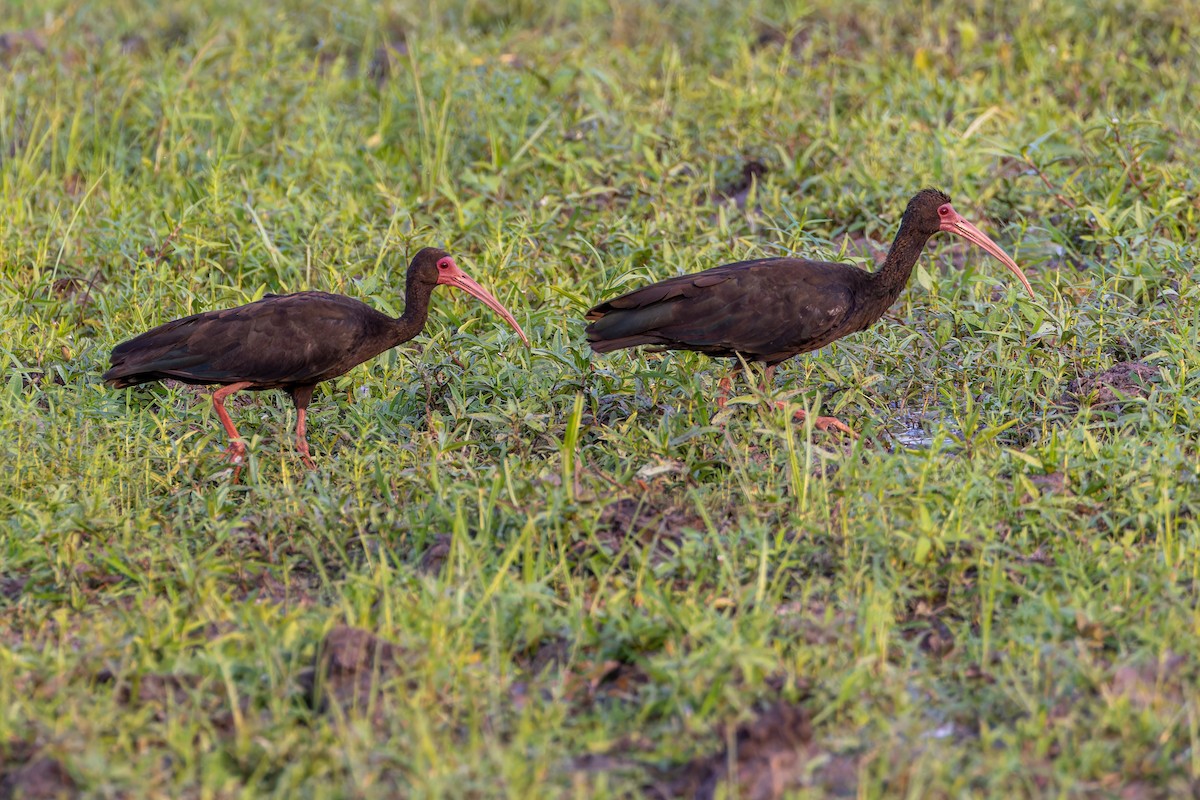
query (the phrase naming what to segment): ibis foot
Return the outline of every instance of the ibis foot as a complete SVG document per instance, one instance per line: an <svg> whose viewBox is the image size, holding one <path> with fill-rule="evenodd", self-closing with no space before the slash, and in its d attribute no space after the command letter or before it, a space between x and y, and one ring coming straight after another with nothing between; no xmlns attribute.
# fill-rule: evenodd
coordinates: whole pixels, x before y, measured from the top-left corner
<svg viewBox="0 0 1200 800"><path fill-rule="evenodd" d="M234 465L234 469L232 477L232 481L236 483L238 481L243 465L247 451L247 449L243 441L239 439L232 439L228 447L225 452L225 460Z"/></svg>
<svg viewBox="0 0 1200 800"><path fill-rule="evenodd" d="M848 435L852 438L858 439L857 433L836 417L822 416L816 416L813 423L815 429L828 432L835 431ZM808 416L807 412L803 410L798 410L794 412L793 417L796 421L804 422ZM782 408L786 405L782 402L777 402L777 408Z"/></svg>
<svg viewBox="0 0 1200 800"><path fill-rule="evenodd" d="M300 455L303 464L310 470L315 470L316 466L312 458L306 441L302 440L298 440L297 445L297 449Z"/></svg>

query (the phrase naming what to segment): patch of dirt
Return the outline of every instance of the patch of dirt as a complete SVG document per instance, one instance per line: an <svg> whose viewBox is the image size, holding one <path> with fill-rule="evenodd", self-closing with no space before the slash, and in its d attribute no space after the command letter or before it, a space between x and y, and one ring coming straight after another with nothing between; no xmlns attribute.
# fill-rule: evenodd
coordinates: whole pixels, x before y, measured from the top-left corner
<svg viewBox="0 0 1200 800"><path fill-rule="evenodd" d="M20 766L11 768L6 763L0 767L0 797L4 800L20 798L24 800L54 800L79 796L80 792L74 780L61 762L51 757L43 756L30 759Z"/></svg>
<svg viewBox="0 0 1200 800"><path fill-rule="evenodd" d="M392 76L400 58L407 55L408 49L406 41L401 37L388 44L379 46L376 50L367 67L367 74L375 83L377 87L382 88Z"/></svg>
<svg viewBox="0 0 1200 800"><path fill-rule="evenodd" d="M180 223L157 244L151 243L143 246L142 251L143 255L153 260L155 265L172 264L176 253L174 243L182 228L182 223Z"/></svg>
<svg viewBox="0 0 1200 800"><path fill-rule="evenodd" d="M97 552L93 553L88 560L76 563L71 571L71 580L82 590L87 593L93 593L125 582L126 576L110 571L102 561L106 554L101 547Z"/></svg>
<svg viewBox="0 0 1200 800"><path fill-rule="evenodd" d="M571 669L567 670L563 678L565 695L578 705L588 706L605 699L628 701L634 700L641 687L649 683L649 676L639 664L613 659L601 661L583 661Z"/></svg>
<svg viewBox="0 0 1200 800"><path fill-rule="evenodd" d="M996 677L977 662L971 662L967 667L963 674L964 679L969 682L986 684L987 685L994 685L997 681Z"/></svg>
<svg viewBox="0 0 1200 800"><path fill-rule="evenodd" d="M786 47L794 53L800 53L811 39L811 29L803 27L793 32L789 32L778 26L767 23L761 23L758 27L758 31L752 49L757 51L772 46Z"/></svg>
<svg viewBox="0 0 1200 800"><path fill-rule="evenodd" d="M1077 495L1071 487L1071 481L1068 475L1062 472L1057 471L1049 474L1035 474L1026 476L1028 481L1033 484L1034 490L1023 492L1020 503L1019 517L1024 518L1028 515L1035 517L1041 512L1036 506L1031 511L1023 508L1040 498L1051 497L1059 498L1059 502L1082 518L1095 516L1103 510L1101 506L1086 496ZM1040 546L1031 555L1016 555L1015 560L1020 563L1035 563L1048 564L1053 562L1052 557ZM1011 532L1005 532L1003 538L1007 541Z"/></svg>
<svg viewBox="0 0 1200 800"><path fill-rule="evenodd" d="M287 608L312 606L320 603L322 588L321 573L307 556L301 552L290 537L266 537L256 531L230 537L227 548L234 556L238 569L233 587L239 600L254 600L260 603L271 602Z"/></svg>
<svg viewBox="0 0 1200 800"><path fill-rule="evenodd" d="M53 294L62 301L73 300L77 306L87 306L93 304L92 292L95 282L98 277L98 273L90 282L78 277L61 278L54 281L51 287Z"/></svg>
<svg viewBox="0 0 1200 800"><path fill-rule="evenodd" d="M120 678L111 669L105 669L96 675L96 683L118 683L115 693L117 701L123 705L180 704L185 703L203 682L198 676L150 673L136 676L128 680Z"/></svg>
<svg viewBox="0 0 1200 800"><path fill-rule="evenodd" d="M514 662L523 674L521 680L514 681L511 692L515 706L524 706L532 692L540 693L548 700L559 694L578 709L586 709L596 704L609 701L634 702L642 688L650 683L651 679L635 653L613 657L586 651L573 652L573 643L566 638L554 636L530 646L526 652L515 654Z"/></svg>
<svg viewBox="0 0 1200 800"><path fill-rule="evenodd" d="M365 71L365 77L373 81L378 89L382 89L391 78L395 76L408 55L407 32L406 26L402 20L392 18L382 22L378 30L380 41L384 42L371 53L364 53L360 43L346 40L335 31L312 33L301 39L301 46L311 51L315 59L319 74L327 75L335 64L341 59L344 78L353 79Z"/></svg>
<svg viewBox="0 0 1200 800"><path fill-rule="evenodd" d="M798 60L807 56L807 63L815 64L838 58L845 58L872 46L871 27L862 20L862 15L850 13L839 13L823 19L815 15L784 26L765 23L760 26L752 49L759 50L774 46L787 49Z"/></svg>
<svg viewBox="0 0 1200 800"><path fill-rule="evenodd" d="M1040 546L1038 546L1032 553L1026 554L1019 553L1014 555L1013 559L1017 564L1024 565L1036 564L1042 566L1047 566L1054 563L1054 557ZM1010 570L1009 572L1010 580L1019 581L1024 582Z"/></svg>
<svg viewBox="0 0 1200 800"><path fill-rule="evenodd" d="M811 646L830 645L850 640L856 635L856 616L854 612L837 609L830 611L827 605L819 601L802 602L794 601L779 605L776 609L776 614L788 627L798 630L805 643Z"/></svg>
<svg viewBox="0 0 1200 800"><path fill-rule="evenodd" d="M0 596L7 600L15 601L20 598L23 593L28 581L26 577L21 577L4 575L0 577Z"/></svg>
<svg viewBox="0 0 1200 800"><path fill-rule="evenodd" d="M451 552L452 534L436 534L431 544L422 554L418 562L417 569L422 573L428 575L436 575L441 572Z"/></svg>
<svg viewBox="0 0 1200 800"><path fill-rule="evenodd" d="M302 690L310 699L312 707L322 713L328 713L336 707L339 714L348 714L354 712L369 714L371 721L380 725L388 715L382 688L402 673L406 652L398 646L384 640L365 630L343 625L332 629L320 645L314 665L300 673L299 680Z"/></svg>
<svg viewBox="0 0 1200 800"><path fill-rule="evenodd" d="M670 551L669 545L680 543L685 528L702 529L704 523L699 517L676 507L656 507L652 502L623 498L606 505L600 515L594 537L577 541L572 552L579 557L598 549L612 556L625 550L620 565L628 568L630 543L646 545L654 543L653 559L660 560L666 557Z"/></svg>
<svg viewBox="0 0 1200 800"><path fill-rule="evenodd" d="M244 587L246 591L246 597L254 596L259 603L272 603L287 608L301 608L310 607L317 603L317 586L306 576L293 571L287 584L281 581L269 570L265 570L260 573L245 576L248 580Z"/></svg>
<svg viewBox="0 0 1200 800"><path fill-rule="evenodd" d="M903 625L902 637L907 640L916 640L921 651L936 659L942 659L952 654L956 646L956 640L954 634L944 621L937 616L932 614L915 616Z"/></svg>
<svg viewBox="0 0 1200 800"><path fill-rule="evenodd" d="M1161 786L1147 781L1132 781L1121 786L1119 792L1112 795L1120 800L1160 800L1173 796L1188 796L1195 797L1197 787L1193 787L1191 792L1173 795Z"/></svg>
<svg viewBox="0 0 1200 800"><path fill-rule="evenodd" d="M123 56L145 56L149 51L149 43L145 37L136 33L126 33L120 37L119 41L120 47L120 51Z"/></svg>
<svg viewBox="0 0 1200 800"><path fill-rule="evenodd" d="M191 41L196 30L196 22L187 16L179 13L172 13L164 23L149 31L149 38L154 41L164 50L172 50L183 46Z"/></svg>
<svg viewBox="0 0 1200 800"><path fill-rule="evenodd" d="M219 552L229 557L237 567L233 587L239 600L255 599L259 602L272 602L285 607L309 607L321 602L323 581L321 572L313 563L300 535L278 536L265 534L259 528L264 524L258 514L243 515L238 530L220 545ZM333 559L326 562L326 575L335 575L338 568Z"/></svg>
<svg viewBox="0 0 1200 800"><path fill-rule="evenodd" d="M150 710L153 719L159 722L165 721L182 708L198 708L218 732L228 734L234 731L236 717L245 715L250 709L250 696L243 693L239 698L239 706L236 713L228 706L228 696L218 685L199 676L158 673L119 675L111 669L104 669L95 675L96 684L115 684L114 696L119 703L127 707Z"/></svg>
<svg viewBox="0 0 1200 800"><path fill-rule="evenodd" d="M1030 482L1038 489L1041 494L1062 494L1064 493L1071 494L1066 484L1066 477L1064 473L1057 471L1052 473L1040 475L1029 475Z"/></svg>
<svg viewBox="0 0 1200 800"><path fill-rule="evenodd" d="M1176 707L1184 702L1191 686L1194 676L1188 668L1189 662L1186 656L1167 651L1154 661L1126 664L1119 667L1114 671L1105 693L1114 696L1125 696L1135 708L1143 709L1150 708Z"/></svg>
<svg viewBox="0 0 1200 800"><path fill-rule="evenodd" d="M1131 398L1146 398L1149 393L1149 386L1160 373L1160 368L1140 361L1120 362L1105 370L1081 376L1068 383L1060 402L1071 407L1086 405L1100 408L1118 406Z"/></svg>
<svg viewBox="0 0 1200 800"><path fill-rule="evenodd" d="M538 676L548 669L555 670L559 669L566 665L570 657L571 649L571 643L568 639L561 637L553 637L543 640L524 654L519 654L513 659L516 665L531 676Z"/></svg>
<svg viewBox="0 0 1200 800"><path fill-rule="evenodd" d="M6 774L5 770L11 765L22 764L31 761L41 747L36 740L17 738L9 738L6 742L0 742L0 775Z"/></svg>
<svg viewBox="0 0 1200 800"><path fill-rule="evenodd" d="M47 51L47 42L45 35L40 31L33 29L0 33L0 58L6 63L10 59L26 51L32 51L43 54Z"/></svg>
<svg viewBox="0 0 1200 800"><path fill-rule="evenodd" d="M657 407L643 391L636 391L632 395L623 393L602 394L597 397L598 408L594 418L594 424L605 425L611 425L626 419L636 411L640 414L652 414L657 411Z"/></svg>
<svg viewBox="0 0 1200 800"><path fill-rule="evenodd" d="M728 185L719 190L712 200L717 205L731 203L739 209L745 209L751 190L756 184L761 184L762 178L769 173L769 168L761 162L755 159L748 159L743 163L740 175Z"/></svg>
<svg viewBox="0 0 1200 800"><path fill-rule="evenodd" d="M1115 637L1109 626L1088 616L1082 611L1075 611L1075 629L1077 640L1083 646L1094 649L1115 649L1116 644Z"/></svg>
<svg viewBox="0 0 1200 800"><path fill-rule="evenodd" d="M47 376L45 372L37 370L22 372L22 384L23 388L40 388L46 384ZM59 373L55 372L50 377L50 381L55 385L61 386L65 385L65 381ZM48 408L43 399L38 402L40 408Z"/></svg>
<svg viewBox="0 0 1200 800"><path fill-rule="evenodd" d="M840 797L854 796L857 789L858 761L855 757L828 753L814 742L811 722L807 710L799 704L782 701L769 707L753 720L739 725L734 732L732 754L727 746L710 755L701 756L688 763L664 772L661 777L644 787L647 796L661 798L695 798L705 800L716 797L720 788L727 788L728 795L750 800L776 800L797 789L810 788L821 790L823 796Z"/></svg>
<svg viewBox="0 0 1200 800"><path fill-rule="evenodd" d="M63 191L73 198L78 198L83 194L87 187L87 177L80 172L76 171L66 175L63 179ZM77 279L67 279L70 280L79 280Z"/></svg>
<svg viewBox="0 0 1200 800"><path fill-rule="evenodd" d="M523 652L514 653L513 663L524 676L512 682L509 689L510 698L514 708L519 711L527 705L532 693L537 692L546 702L552 702L553 696L547 681L539 680L546 673L554 673L548 676L549 683L557 680L557 675L569 662L572 646L570 641L564 637L554 636L531 645Z"/></svg>

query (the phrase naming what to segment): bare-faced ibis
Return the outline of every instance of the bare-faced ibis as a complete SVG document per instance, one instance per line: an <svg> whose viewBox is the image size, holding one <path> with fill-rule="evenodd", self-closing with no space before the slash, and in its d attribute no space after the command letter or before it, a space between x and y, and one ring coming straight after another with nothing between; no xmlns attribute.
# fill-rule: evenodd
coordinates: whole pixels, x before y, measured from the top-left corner
<svg viewBox="0 0 1200 800"><path fill-rule="evenodd" d="M587 339L597 354L646 344L661 350L694 350L713 356L765 363L768 382L776 365L798 354L812 351L848 334L867 329L896 301L928 239L939 230L956 234L985 249L1011 270L1032 297L1032 288L1017 264L991 239L957 213L946 194L930 188L919 192L909 201L895 239L882 266L872 274L848 264L787 257L738 262L658 282L596 305L588 313ZM851 432L844 424L834 418L819 417L816 426ZM723 392L729 387L727 378L722 383Z"/></svg>
<svg viewBox="0 0 1200 800"><path fill-rule="evenodd" d="M404 314L394 319L355 299L341 295L312 291L283 295L267 295L255 302L230 309L210 311L171 321L116 346L111 355L111 368L102 375L105 382L116 389L169 378L195 385L222 385L212 395L213 406L230 440L226 457L239 466L247 449L224 406L224 400L240 390L287 390L297 410L296 447L307 467L313 466L306 437L306 411L318 383L340 376L357 365L419 334L427 320L431 295L436 285L450 285L464 290L498 313L528 345L528 340L518 323L501 303L465 273L447 252L429 247L417 252L407 270Z"/></svg>

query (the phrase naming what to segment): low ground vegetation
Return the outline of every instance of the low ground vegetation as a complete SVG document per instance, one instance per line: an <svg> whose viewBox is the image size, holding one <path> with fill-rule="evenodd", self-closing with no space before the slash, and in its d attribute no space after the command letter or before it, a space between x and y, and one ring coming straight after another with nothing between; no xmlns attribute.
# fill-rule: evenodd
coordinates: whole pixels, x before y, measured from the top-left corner
<svg viewBox="0 0 1200 800"><path fill-rule="evenodd" d="M1198 52L1195 3L935 4L901 18L888 3L455 2L436 10L400 2L53 2L6 4L0 18L0 796L307 796L1180 797L1197 791L1200 363ZM925 184L942 188L1023 265L1039 297L1031 303L983 253L935 238L907 291L878 326L786 364L765 392L752 380L724 412L711 402L725 367L694 354L589 356L582 335L586 307L631 285L742 258L798 253L874 264L884 253L908 197ZM176 316L303 288L345 292L398 314L407 257L425 245L444 246L511 309L534 343L528 350L485 308L443 292L424 335L318 389L308 425L317 470L305 471L289 444L294 412L278 392L237 397L232 413L251 440L248 467L233 484L205 391L173 384L112 392L98 380L114 343ZM770 399L839 415L864 435L854 442L794 423Z"/></svg>

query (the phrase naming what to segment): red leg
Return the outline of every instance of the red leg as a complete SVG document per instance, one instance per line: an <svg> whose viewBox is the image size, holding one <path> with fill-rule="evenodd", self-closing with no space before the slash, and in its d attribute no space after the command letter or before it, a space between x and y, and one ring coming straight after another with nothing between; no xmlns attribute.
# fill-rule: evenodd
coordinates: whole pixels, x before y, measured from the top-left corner
<svg viewBox="0 0 1200 800"><path fill-rule="evenodd" d="M290 393L297 411L296 440L296 447L305 466L310 469L315 469L315 465L312 460L306 436L306 417L307 407L312 397L315 386L310 386L294 388Z"/></svg>
<svg viewBox="0 0 1200 800"><path fill-rule="evenodd" d="M725 376L718 382L716 400L719 409L724 409L732 392L732 377L743 368L740 362ZM771 387L775 370L775 364L764 367L762 389L765 394Z"/></svg>
<svg viewBox="0 0 1200 800"><path fill-rule="evenodd" d="M310 469L315 469L315 465L311 458L310 452L306 437L306 408L299 408L297 414L296 441L296 447L301 456L303 463Z"/></svg>
<svg viewBox="0 0 1200 800"><path fill-rule="evenodd" d="M775 370L775 365L769 365L764 368L763 377L763 390L764 394L768 392L772 386Z"/></svg>
<svg viewBox="0 0 1200 800"><path fill-rule="evenodd" d="M235 465L234 480L236 481L241 469L241 465L246 452L246 448L232 420L224 406L225 398L254 384L249 381L243 381L224 386L213 393L212 400L214 408L230 440L230 444L226 451L226 458Z"/></svg>
<svg viewBox="0 0 1200 800"><path fill-rule="evenodd" d="M732 390L732 382L731 375L727 374L718 382L717 401L718 408L724 410Z"/></svg>
<svg viewBox="0 0 1200 800"><path fill-rule="evenodd" d="M733 380L746 366L745 362L739 359L725 376L720 379L717 386L717 395L716 400L719 409L723 410L726 406L729 399L733 391Z"/></svg>

